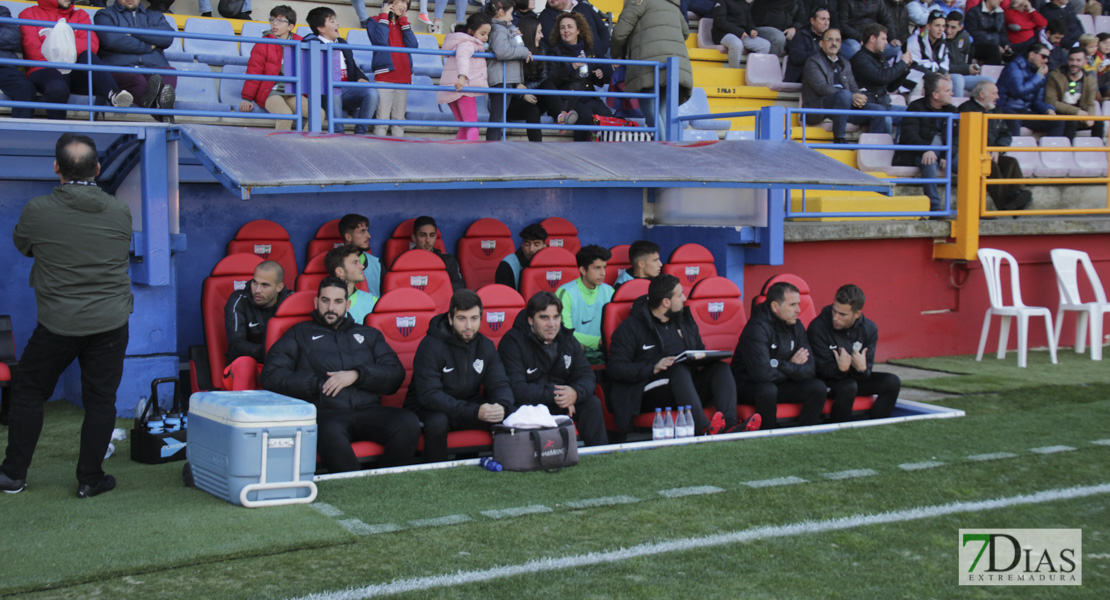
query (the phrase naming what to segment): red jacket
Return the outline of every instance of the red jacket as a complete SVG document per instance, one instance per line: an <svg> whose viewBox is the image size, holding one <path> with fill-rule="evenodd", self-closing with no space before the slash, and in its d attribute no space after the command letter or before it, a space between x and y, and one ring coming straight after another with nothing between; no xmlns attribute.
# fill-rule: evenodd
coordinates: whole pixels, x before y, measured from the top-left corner
<svg viewBox="0 0 1110 600"><path fill-rule="evenodd" d="M1008 30L1009 43L1013 44L1018 44L1027 41L1035 35L1036 31L1047 26L1047 19L1038 11L1029 12L1017 11L1007 8L1005 11L1005 21L1007 25L1017 25L1022 28L1018 31Z"/></svg>
<svg viewBox="0 0 1110 600"><path fill-rule="evenodd" d="M246 74L275 76L281 73L283 61L283 53L285 46L273 44L256 43L252 48ZM271 81L247 80L244 85L241 96L244 100L250 101L264 107L267 99L276 82ZM263 37L270 39L277 39L268 31ZM302 40L300 35L292 34L292 40Z"/></svg>
<svg viewBox="0 0 1110 600"><path fill-rule="evenodd" d="M56 22L64 17L67 23L91 25L91 21L87 13L72 5L66 9L59 9L56 0L38 0L38 5L27 8L18 16L22 19ZM23 55L26 60L46 61L41 48L46 35L39 35L45 28L41 26L21 26ZM77 55L86 51L88 38L91 34L91 49L94 54L98 52L99 42L97 35L91 31L74 29ZM28 68L28 74L40 69L39 67Z"/></svg>

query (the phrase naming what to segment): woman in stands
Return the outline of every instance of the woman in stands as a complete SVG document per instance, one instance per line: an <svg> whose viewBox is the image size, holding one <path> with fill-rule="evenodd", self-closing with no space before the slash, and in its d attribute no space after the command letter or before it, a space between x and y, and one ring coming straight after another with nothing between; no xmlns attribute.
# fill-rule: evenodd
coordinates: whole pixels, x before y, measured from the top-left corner
<svg viewBox="0 0 1110 600"><path fill-rule="evenodd" d="M367 25L371 45L414 48L418 48L418 42L407 19L409 0L385 0L382 5L382 12ZM411 55L404 53L393 53L375 52L373 56L372 68L376 82L383 83L412 84L412 62ZM405 120L406 114L408 89L379 89L379 101L375 118L380 119ZM390 125L375 125L374 136L386 136ZM404 137L403 126L394 124L391 131L395 137Z"/></svg>
<svg viewBox="0 0 1110 600"><path fill-rule="evenodd" d="M488 87L486 60L480 57L473 57L474 52L485 52L491 29L491 20L489 15L481 11L470 16L464 24L456 25L456 31L446 36L442 49L456 53L447 57L441 77L441 84L454 80L455 91L437 92L437 103L448 104L456 121L477 123L477 106L475 98L483 93L460 91L465 87ZM478 127L460 127L456 139L479 141Z"/></svg>
<svg viewBox="0 0 1110 600"><path fill-rule="evenodd" d="M564 12L557 17L549 42L554 56L598 58L595 53L591 30L581 14L573 12ZM610 64L556 62L549 65L551 79L556 88L571 91L594 91L608 83L613 71ZM608 106L598 97L577 96L565 98L568 111L559 115L559 122L571 125L578 123L585 125L593 124L593 117L597 115L608 117L613 116ZM593 131L575 130L573 136L575 141L590 141Z"/></svg>
<svg viewBox="0 0 1110 600"><path fill-rule="evenodd" d="M489 38L490 51L495 55L495 59L487 61L487 78L491 87L526 89L522 73L524 65L532 61L532 54L526 46L520 31L511 21L515 5L514 0L491 0L483 10L491 16L491 32ZM491 94L489 98L490 122L501 121L506 111L506 100L516 99L518 95ZM488 127L486 133L486 141L499 141L502 137L502 128Z"/></svg>
<svg viewBox="0 0 1110 600"><path fill-rule="evenodd" d="M563 98L553 95L524 94L511 97L508 109L509 120L523 120L528 123L539 124L544 113L556 120L562 109ZM523 85L529 89L541 89L552 90L556 89L548 77L553 63L533 60L523 65ZM548 53L543 38L542 29L539 19L520 19L520 29L525 45L534 57ZM527 129L527 135L530 142L542 142L542 129Z"/></svg>
<svg viewBox="0 0 1110 600"><path fill-rule="evenodd" d="M271 81L248 80L244 84L241 96L240 112L251 112L255 104L264 107L270 114L293 115L296 108L296 96L285 93L285 84ZM256 43L252 48L246 74L274 76L283 74L283 64L284 46L273 44ZM263 38L290 40L301 40L301 36L293 33L297 18L295 11L290 6L280 5L273 8L270 13L270 30L264 32ZM276 130L291 130L294 122L289 120L278 120L275 124Z"/></svg>

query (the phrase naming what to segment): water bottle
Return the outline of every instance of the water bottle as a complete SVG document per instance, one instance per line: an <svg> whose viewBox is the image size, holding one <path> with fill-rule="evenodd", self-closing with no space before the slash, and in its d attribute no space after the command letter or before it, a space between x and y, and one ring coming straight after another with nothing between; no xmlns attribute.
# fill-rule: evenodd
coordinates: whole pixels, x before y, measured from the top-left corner
<svg viewBox="0 0 1110 600"><path fill-rule="evenodd" d="M517 29L513 36L513 41L514 45L520 46L524 45L522 34Z"/></svg>
<svg viewBox="0 0 1110 600"><path fill-rule="evenodd" d="M167 432L176 432L180 430L182 422L181 416L179 413L169 412L164 419L165 427Z"/></svg>
<svg viewBox="0 0 1110 600"><path fill-rule="evenodd" d="M494 472L500 472L503 470L503 466L492 458L490 457L484 457L479 459L479 465L489 471Z"/></svg>
<svg viewBox="0 0 1110 600"><path fill-rule="evenodd" d="M653 440L660 440L664 439L664 427L661 408L656 408L652 426L652 432Z"/></svg>
<svg viewBox="0 0 1110 600"><path fill-rule="evenodd" d="M685 412L681 406L677 410L677 417L675 423L675 438L682 438L686 437L686 419Z"/></svg>
<svg viewBox="0 0 1110 600"><path fill-rule="evenodd" d="M695 434L695 423L694 418L692 414L692 406L688 404L685 408L686 416L686 430L687 428L686 437L693 437Z"/></svg>
<svg viewBox="0 0 1110 600"><path fill-rule="evenodd" d="M664 427L663 439L673 439L675 436L675 426L671 408L667 407L665 411L663 429Z"/></svg>
<svg viewBox="0 0 1110 600"><path fill-rule="evenodd" d="M578 68L578 72L580 77L584 78L588 77L589 70L588 65L583 64ZM584 58L586 57L584 51L580 51L579 57Z"/></svg>

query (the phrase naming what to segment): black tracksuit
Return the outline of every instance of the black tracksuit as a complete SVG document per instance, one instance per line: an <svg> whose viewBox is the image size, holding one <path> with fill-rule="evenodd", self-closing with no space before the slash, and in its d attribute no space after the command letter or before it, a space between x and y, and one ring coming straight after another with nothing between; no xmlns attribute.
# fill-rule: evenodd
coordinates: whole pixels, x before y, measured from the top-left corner
<svg viewBox="0 0 1110 600"><path fill-rule="evenodd" d="M326 324L315 310L311 320L294 325L270 348L261 377L263 389L311 402L317 406L318 450L325 465L332 472L355 470L360 467L350 444L355 441L369 440L386 446L380 466L393 466L410 462L415 454L419 431L419 420L408 410L381 406L381 396L396 392L404 380L405 370L395 353L378 330L356 323L348 316L334 328ZM359 372L357 381L331 397L322 393L329 372L352 370Z"/></svg>
<svg viewBox="0 0 1110 600"><path fill-rule="evenodd" d="M675 353L665 354L663 348L665 341L659 330L664 325L650 313L646 294L635 301L628 317L621 324L613 335L606 369L608 376L612 381L610 406L615 418L617 429L622 432L630 431L634 417L642 412L645 396L644 387L654 380L667 379L670 383L648 391L648 403L660 406L678 406L691 405L697 432L703 432L709 425L703 409L702 397L710 396L714 407L723 414L727 429L737 425L736 400L736 387L724 362L714 362L700 367L679 363L655 375L654 367L662 358ZM705 350L696 324L687 306L677 315L677 323L685 350Z"/></svg>
<svg viewBox="0 0 1110 600"><path fill-rule="evenodd" d="M898 89L909 71L909 66L902 60L895 61L893 65L883 60L882 55L871 52L867 47L863 47L851 59L853 73L859 86L867 89L867 94L869 101L881 105L888 111L891 107L890 91Z"/></svg>
<svg viewBox="0 0 1110 600"><path fill-rule="evenodd" d="M815 365L812 352L806 364L791 363L791 357L801 348L810 349L804 325L799 321L790 326L772 312L769 300L755 308L739 339L731 366L738 390L740 403L755 406L762 419L761 430L777 427L777 406L779 402L802 403L803 407L799 419L801 426L819 423L826 395L826 387L822 381L815 378Z"/></svg>
<svg viewBox="0 0 1110 600"><path fill-rule="evenodd" d="M278 294L277 301L271 308L261 308L254 304L248 281L247 289L235 291L229 298L225 306L225 329L228 345L226 356L227 364L244 355L262 363L265 352L265 340L268 320L275 314L278 307L293 291L285 288ZM218 378L221 374L212 374Z"/></svg>
<svg viewBox="0 0 1110 600"><path fill-rule="evenodd" d="M507 286L514 289L519 290L518 274L514 274L512 267L503 259L498 265L495 275L495 283ZM514 253L521 266L521 272L519 275L523 275L523 269L528 268L530 264L530 258L524 257L523 248L518 248Z"/></svg>
<svg viewBox="0 0 1110 600"><path fill-rule="evenodd" d="M491 425L478 419L480 404L499 404L504 407L506 416L514 410L514 399L500 358L492 341L480 333L467 343L457 336L446 313L435 316L430 322L428 334L421 342L414 357L413 376L405 401L405 407L416 413L423 423L424 437L424 457L431 462L447 460L447 433L453 430L487 428Z"/></svg>
<svg viewBox="0 0 1110 600"><path fill-rule="evenodd" d="M562 327L550 346L541 341L529 324L526 311L520 311L511 330L505 334L498 348L517 406L546 404L552 414L567 414L567 410L560 408L554 401L555 385L570 386L577 394L574 417L580 436L587 446L602 445L608 442L600 402L595 394L595 378L582 346L574 337L573 330Z"/></svg>
<svg viewBox="0 0 1110 600"><path fill-rule="evenodd" d="M833 423L850 420L854 398L861 395L879 395L870 412L870 418L884 418L889 417L897 400L900 389L900 380L895 374L872 372L878 337L878 329L875 323L861 315L851 327L843 330L836 330L833 325L831 305L825 307L809 325L807 333L816 367L817 376L830 388L829 397L834 399L832 418ZM835 354L836 348L842 348L850 352L866 349L866 371L860 371L851 365L847 371L840 371Z"/></svg>
<svg viewBox="0 0 1110 600"><path fill-rule="evenodd" d="M431 250L443 261L451 282L452 288L455 291L466 288L466 284L463 278L459 264L457 260L453 255L440 252L436 249Z"/></svg>

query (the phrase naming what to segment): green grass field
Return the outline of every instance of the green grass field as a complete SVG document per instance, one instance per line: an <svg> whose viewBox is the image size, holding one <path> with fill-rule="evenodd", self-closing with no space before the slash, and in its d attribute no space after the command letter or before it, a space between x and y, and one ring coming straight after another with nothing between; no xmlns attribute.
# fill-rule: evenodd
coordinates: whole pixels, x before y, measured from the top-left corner
<svg viewBox="0 0 1110 600"><path fill-rule="evenodd" d="M1026 372L990 359L978 364L968 357L920 360L944 361L937 379L914 380L914 386L965 394L942 403L966 411L966 417L841 430L825 434L772 437L584 457L579 465L560 473L491 473L471 467L320 482L316 504L257 509L238 508L180 483L181 462L154 467L129 462L126 440L105 466L121 483L115 492L87 501L74 500L73 470L80 411L64 403L49 404L46 428L25 493L0 498L0 595L39 598L297 598L316 593L322 598L526 598L556 595L575 598L1100 598L1110 597L1110 495L1105 488L1077 498L1034 497L997 508L953 505L1110 484L1110 383L1106 365L1061 352L1062 381L1035 352ZM958 587L958 530L962 528L1082 528L1083 583L1081 587ZM927 507L943 507L936 515L914 512ZM358 593L331 595L352 587ZM877 524L874 515L893 515Z"/></svg>

